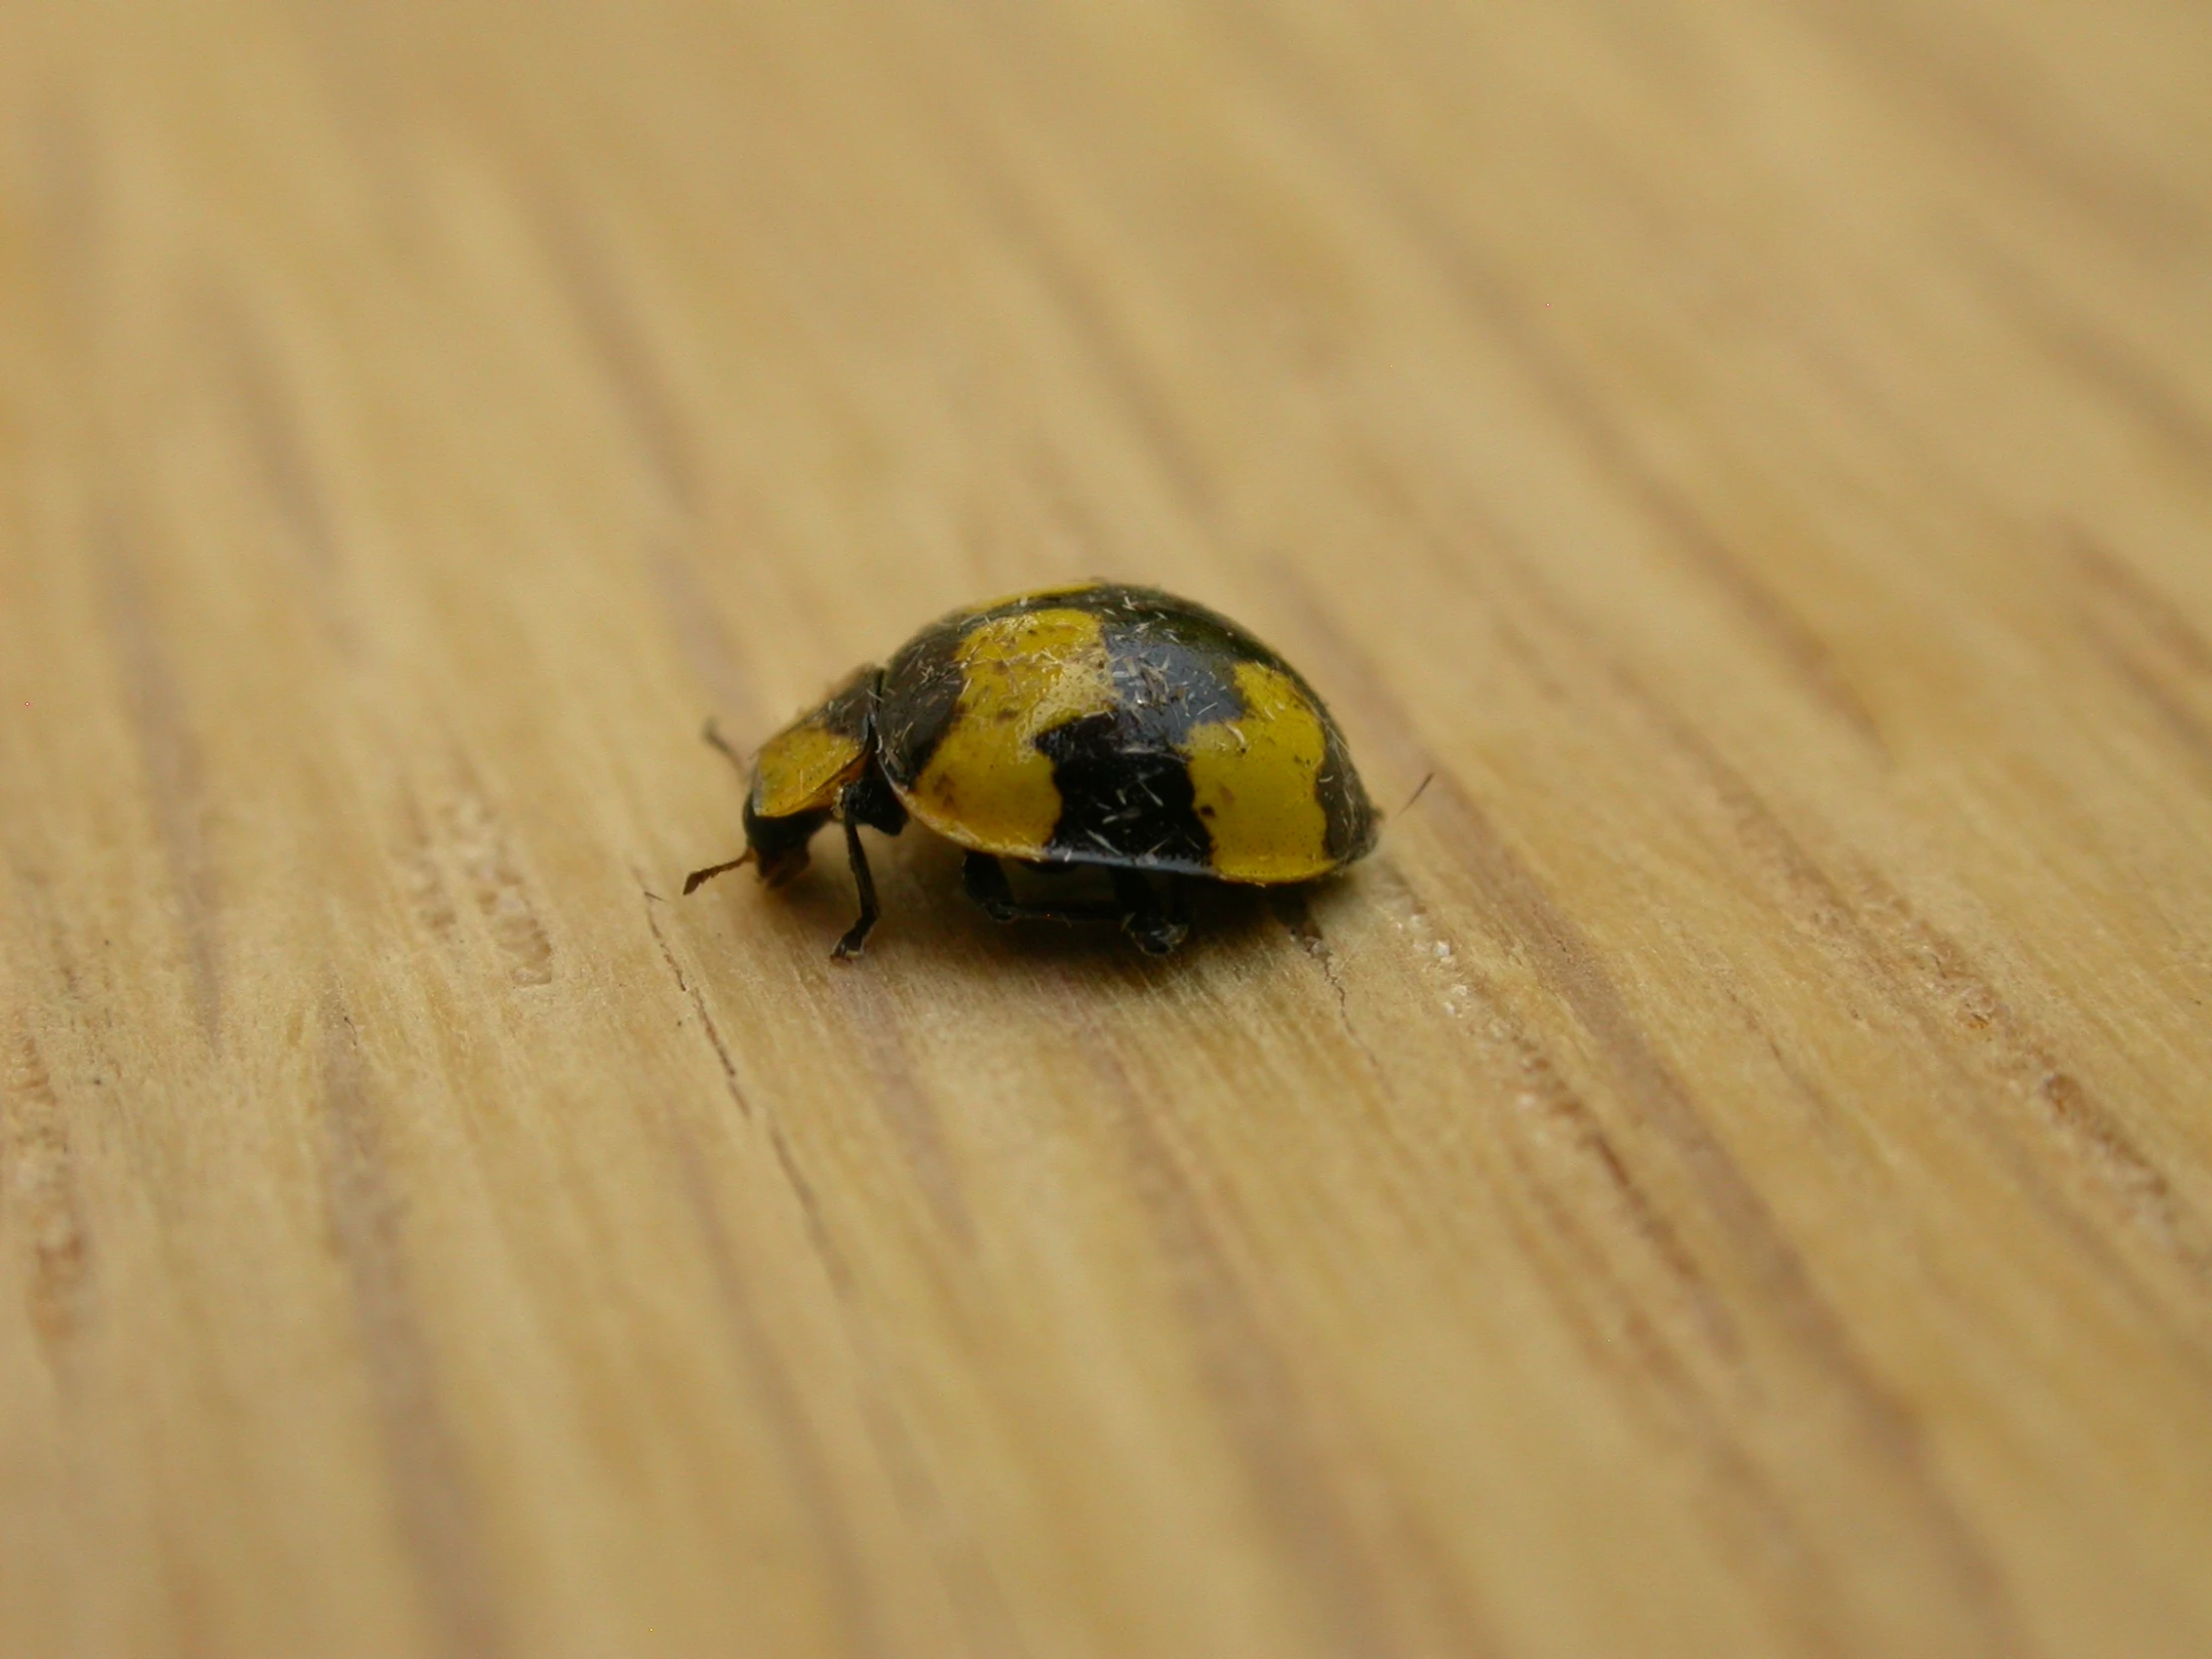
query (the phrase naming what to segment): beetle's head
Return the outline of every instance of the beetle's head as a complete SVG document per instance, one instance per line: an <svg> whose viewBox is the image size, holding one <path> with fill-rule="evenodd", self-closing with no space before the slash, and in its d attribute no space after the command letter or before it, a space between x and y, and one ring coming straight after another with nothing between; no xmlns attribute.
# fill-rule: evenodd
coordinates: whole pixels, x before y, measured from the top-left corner
<svg viewBox="0 0 2212 1659"><path fill-rule="evenodd" d="M766 885L782 886L803 871L810 861L809 842L833 816L842 792L864 773L872 757L874 692L877 671L869 666L849 677L822 704L771 738L755 756L743 821L749 848L733 862L695 873L685 886L687 892L712 874L752 861Z"/></svg>

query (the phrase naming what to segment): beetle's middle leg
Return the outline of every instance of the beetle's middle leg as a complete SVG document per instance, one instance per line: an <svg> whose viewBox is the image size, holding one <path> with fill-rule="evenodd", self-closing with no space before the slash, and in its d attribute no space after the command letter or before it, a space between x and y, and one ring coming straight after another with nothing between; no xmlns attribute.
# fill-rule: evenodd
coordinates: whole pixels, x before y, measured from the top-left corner
<svg viewBox="0 0 2212 1659"><path fill-rule="evenodd" d="M1122 913L1117 905L1069 906L1027 904L1017 901L1001 861L994 855L969 849L963 860L963 883L968 896L995 921L1046 920L1070 923L1119 921Z"/></svg>
<svg viewBox="0 0 2212 1659"><path fill-rule="evenodd" d="M1167 896L1164 901L1141 871L1119 867L1112 872L1118 920L1131 939L1148 955L1165 956L1182 944L1190 931L1183 909L1183 892L1178 876L1169 875Z"/></svg>

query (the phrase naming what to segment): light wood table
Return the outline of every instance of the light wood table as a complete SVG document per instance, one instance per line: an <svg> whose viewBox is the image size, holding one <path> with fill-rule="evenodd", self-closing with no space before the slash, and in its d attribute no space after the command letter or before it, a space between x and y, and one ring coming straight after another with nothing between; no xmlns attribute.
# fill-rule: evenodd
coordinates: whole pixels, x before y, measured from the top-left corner
<svg viewBox="0 0 2212 1659"><path fill-rule="evenodd" d="M46 1656L798 1655L2185 1656L2212 1646L2212 11L2176 0L1678 0L769 4L11 0L0 26L0 1651ZM943 842L880 843L887 916L862 964L828 960L853 896L833 847L784 896L737 878L679 899L683 871L736 850L739 783L697 737L708 713L744 744L952 605L1085 573L1164 583L1247 620L1325 689L1386 806L1435 781L1353 876L1286 901L1211 896L1189 949L1154 963L1109 933L992 925L964 904Z"/></svg>

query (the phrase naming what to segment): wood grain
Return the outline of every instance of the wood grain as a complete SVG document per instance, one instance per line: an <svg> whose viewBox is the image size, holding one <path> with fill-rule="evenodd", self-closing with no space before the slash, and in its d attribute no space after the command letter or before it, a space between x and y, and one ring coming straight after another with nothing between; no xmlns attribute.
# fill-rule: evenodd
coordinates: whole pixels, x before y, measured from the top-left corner
<svg viewBox="0 0 2212 1659"><path fill-rule="evenodd" d="M2212 13L2159 0L1689 0L1486 8L1427 0L545 5L15 2L0 28L0 1646L37 1655L2190 1655L2212 1651ZM730 882L678 900L681 872L735 849L737 785L696 735L710 712L744 742L954 603L1088 573L1167 583L1250 621L1326 689L1386 802L1436 780L1355 876L1307 894L1210 898L1186 953L1155 964L1107 936L991 926L962 903L949 850L910 834L878 859L889 915L861 966L828 961L852 897L833 856L782 899Z"/></svg>

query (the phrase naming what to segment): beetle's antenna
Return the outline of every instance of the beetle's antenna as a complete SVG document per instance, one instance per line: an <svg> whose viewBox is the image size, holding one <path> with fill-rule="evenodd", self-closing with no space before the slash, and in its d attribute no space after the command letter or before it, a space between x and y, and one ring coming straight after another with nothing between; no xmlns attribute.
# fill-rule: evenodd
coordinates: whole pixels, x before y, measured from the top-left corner
<svg viewBox="0 0 2212 1659"><path fill-rule="evenodd" d="M749 847L744 853L734 859L697 869L687 875L682 889L683 895L688 895L708 880L753 861L755 856L754 848Z"/></svg>
<svg viewBox="0 0 2212 1659"><path fill-rule="evenodd" d="M1421 782L1409 798L1393 817L1401 817L1413 807L1425 793L1438 774L1432 770Z"/></svg>
<svg viewBox="0 0 2212 1659"><path fill-rule="evenodd" d="M746 760L728 741L721 733L715 720L711 715L706 722L702 734L703 740L720 753L742 774L746 771Z"/></svg>

